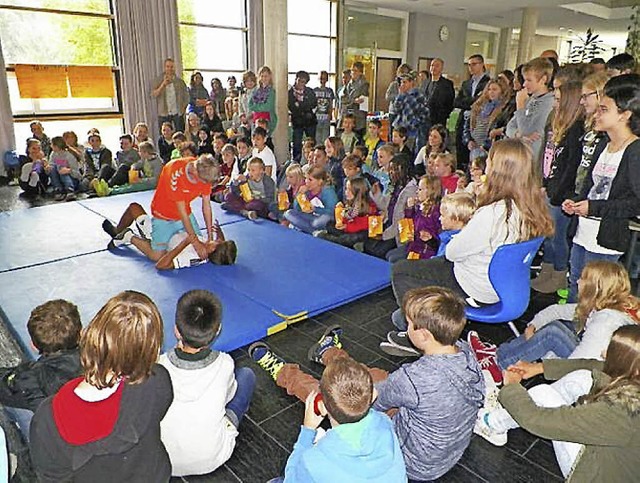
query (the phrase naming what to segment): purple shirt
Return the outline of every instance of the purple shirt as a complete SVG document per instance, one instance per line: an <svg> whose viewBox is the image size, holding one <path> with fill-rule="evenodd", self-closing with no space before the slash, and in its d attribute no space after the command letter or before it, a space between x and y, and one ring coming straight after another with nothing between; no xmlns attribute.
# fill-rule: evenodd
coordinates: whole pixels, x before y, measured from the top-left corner
<svg viewBox="0 0 640 483"><path fill-rule="evenodd" d="M407 251L418 253L421 259L427 259L433 257L437 251L439 240L439 234L441 230L439 205L434 205L426 216L422 211L419 203L411 208L405 208L405 218L412 218L414 225L414 240L407 244ZM428 231L433 238L427 242L420 239L420 231Z"/></svg>

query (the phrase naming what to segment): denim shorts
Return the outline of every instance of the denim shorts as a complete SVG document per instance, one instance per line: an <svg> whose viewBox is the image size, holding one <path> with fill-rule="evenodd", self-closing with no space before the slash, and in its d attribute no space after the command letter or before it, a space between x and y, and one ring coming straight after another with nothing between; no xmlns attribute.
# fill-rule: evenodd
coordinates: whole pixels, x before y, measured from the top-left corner
<svg viewBox="0 0 640 483"><path fill-rule="evenodd" d="M166 251L171 237L177 233L186 230L181 220L173 221L165 220L153 217L152 220L152 236L151 245L153 250L160 251ZM189 218L192 225L197 234L199 230L199 226L192 212L189 217Z"/></svg>

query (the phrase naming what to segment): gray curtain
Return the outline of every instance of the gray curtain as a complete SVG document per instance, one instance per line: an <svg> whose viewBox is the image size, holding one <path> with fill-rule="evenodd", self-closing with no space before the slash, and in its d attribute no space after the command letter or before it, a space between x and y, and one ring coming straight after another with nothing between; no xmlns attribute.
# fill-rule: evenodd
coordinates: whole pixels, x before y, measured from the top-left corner
<svg viewBox="0 0 640 483"><path fill-rule="evenodd" d="M9 95L8 85L5 73L5 65L3 56L1 42L0 45L0 176L6 176L6 172L3 159L5 152L15 149L15 138L12 112Z"/></svg>
<svg viewBox="0 0 640 483"><path fill-rule="evenodd" d="M170 57L175 60L177 75L181 76L181 55L179 38L177 4L175 0L155 0L151 1L129 0L115 0L115 12L119 47L121 56L121 68L123 107L125 123L125 130L129 133L137 122L145 122L149 125L150 133L158 133L156 106L155 99L151 97L153 79L162 74L164 58Z"/></svg>

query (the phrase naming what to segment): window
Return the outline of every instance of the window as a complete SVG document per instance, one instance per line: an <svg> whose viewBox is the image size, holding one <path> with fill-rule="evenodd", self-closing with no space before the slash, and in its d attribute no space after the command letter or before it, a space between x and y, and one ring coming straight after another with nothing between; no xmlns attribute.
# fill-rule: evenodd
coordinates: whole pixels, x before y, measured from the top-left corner
<svg viewBox="0 0 640 483"><path fill-rule="evenodd" d="M306 0L302 1L288 1L288 59L289 83L293 84L296 72L303 69L311 74L310 88L319 85L316 74L325 69L329 74L329 86L335 86L337 37L337 2L326 0Z"/></svg>
<svg viewBox="0 0 640 483"><path fill-rule="evenodd" d="M102 126L110 132L114 130L115 141L122 130L121 110L118 91L119 75L114 42L114 21L110 0L0 0L0 32L11 104L15 125L17 150L21 151L29 132L29 122L35 118L40 119L49 135L58 135L67 130L75 130L82 143L89 128ZM107 68L111 71L114 97L85 98L72 96L70 86L67 86L67 96L60 98L20 98L15 64L70 66L98 66Z"/></svg>
<svg viewBox="0 0 640 483"><path fill-rule="evenodd" d="M228 77L234 75L240 84L242 74L247 68L248 49L247 40L247 9L245 0L226 0L223 8L215 8L210 0L178 0L178 12L180 27L180 37L184 80L188 85L192 71L198 70L202 73L205 87L209 90L212 78L219 78L226 87Z"/></svg>

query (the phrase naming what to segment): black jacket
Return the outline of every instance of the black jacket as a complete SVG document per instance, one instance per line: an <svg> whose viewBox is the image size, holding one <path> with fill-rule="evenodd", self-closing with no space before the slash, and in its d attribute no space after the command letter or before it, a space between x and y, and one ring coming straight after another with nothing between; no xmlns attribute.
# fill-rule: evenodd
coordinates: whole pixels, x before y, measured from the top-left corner
<svg viewBox="0 0 640 483"><path fill-rule="evenodd" d="M171 475L171 463L160 436L160 422L166 413L173 399L173 392L170 377L166 369L156 363L151 376L144 382L136 385L124 384L117 420L111 434L96 441L80 445L72 445L63 440L53 417L52 397L45 399L34 416L30 429L31 443L31 457L40 482L89 482L93 483L128 482L168 482Z"/></svg>
<svg viewBox="0 0 640 483"><path fill-rule="evenodd" d="M213 119L209 119L206 115L203 115L202 121L202 125L205 126L210 135L214 133L224 132L224 129L221 118L215 113Z"/></svg>
<svg viewBox="0 0 640 483"><path fill-rule="evenodd" d="M567 131L564 137L560 143L556 148L555 155L551 165L549 176L544 181L544 185L551 204L554 206L560 206L564 200L571 198L574 193L577 169L580 163L582 152L582 144L581 140L584 133L584 124L582 120L577 120Z"/></svg>
<svg viewBox="0 0 640 483"><path fill-rule="evenodd" d="M446 126L447 120L453 109L455 94L454 86L452 81L441 76L437 81L428 81L425 87L425 91L427 99L427 104L430 114L430 120L432 125L441 124Z"/></svg>
<svg viewBox="0 0 640 483"><path fill-rule="evenodd" d="M589 200L588 216L601 217L601 222L597 237L598 244L606 248L622 252L627 251L630 239L629 220L640 215L640 138L626 147L616 175L612 182L608 200ZM597 163L597 159L607 146L609 142L599 142L593 157L596 162L591 163L589 174L586 178L581 195L578 199L585 200L593 185L592 171Z"/></svg>
<svg viewBox="0 0 640 483"><path fill-rule="evenodd" d="M288 108L291 114L291 123L293 128L303 128L313 126L317 124L317 119L314 110L317 105L317 101L314 90L305 86L302 102L298 102L295 96L293 87L289 89L288 96Z"/></svg>
<svg viewBox="0 0 640 483"><path fill-rule="evenodd" d="M464 123L464 117L462 114L466 111L470 110L472 105L482 93L486 85L490 79L489 75L485 73L479 82L474 95L472 95L472 79L469 79L463 82L454 101L454 107L458 108L462 111L458 117L457 128L461 130Z"/></svg>
<svg viewBox="0 0 640 483"><path fill-rule="evenodd" d="M44 399L55 394L65 383L81 374L81 369L78 348L72 350L62 351L47 355L42 355L38 360L25 362L13 368L0 368L0 403L4 406L27 409L35 411Z"/></svg>
<svg viewBox="0 0 640 483"><path fill-rule="evenodd" d="M100 152L99 159L99 166L95 166L93 159L89 151L90 148L85 150L84 155L84 165L85 169L84 173L84 177L88 179L92 179L97 176L103 166L106 165L112 166L113 162L113 156L111 152L108 148L104 147Z"/></svg>

